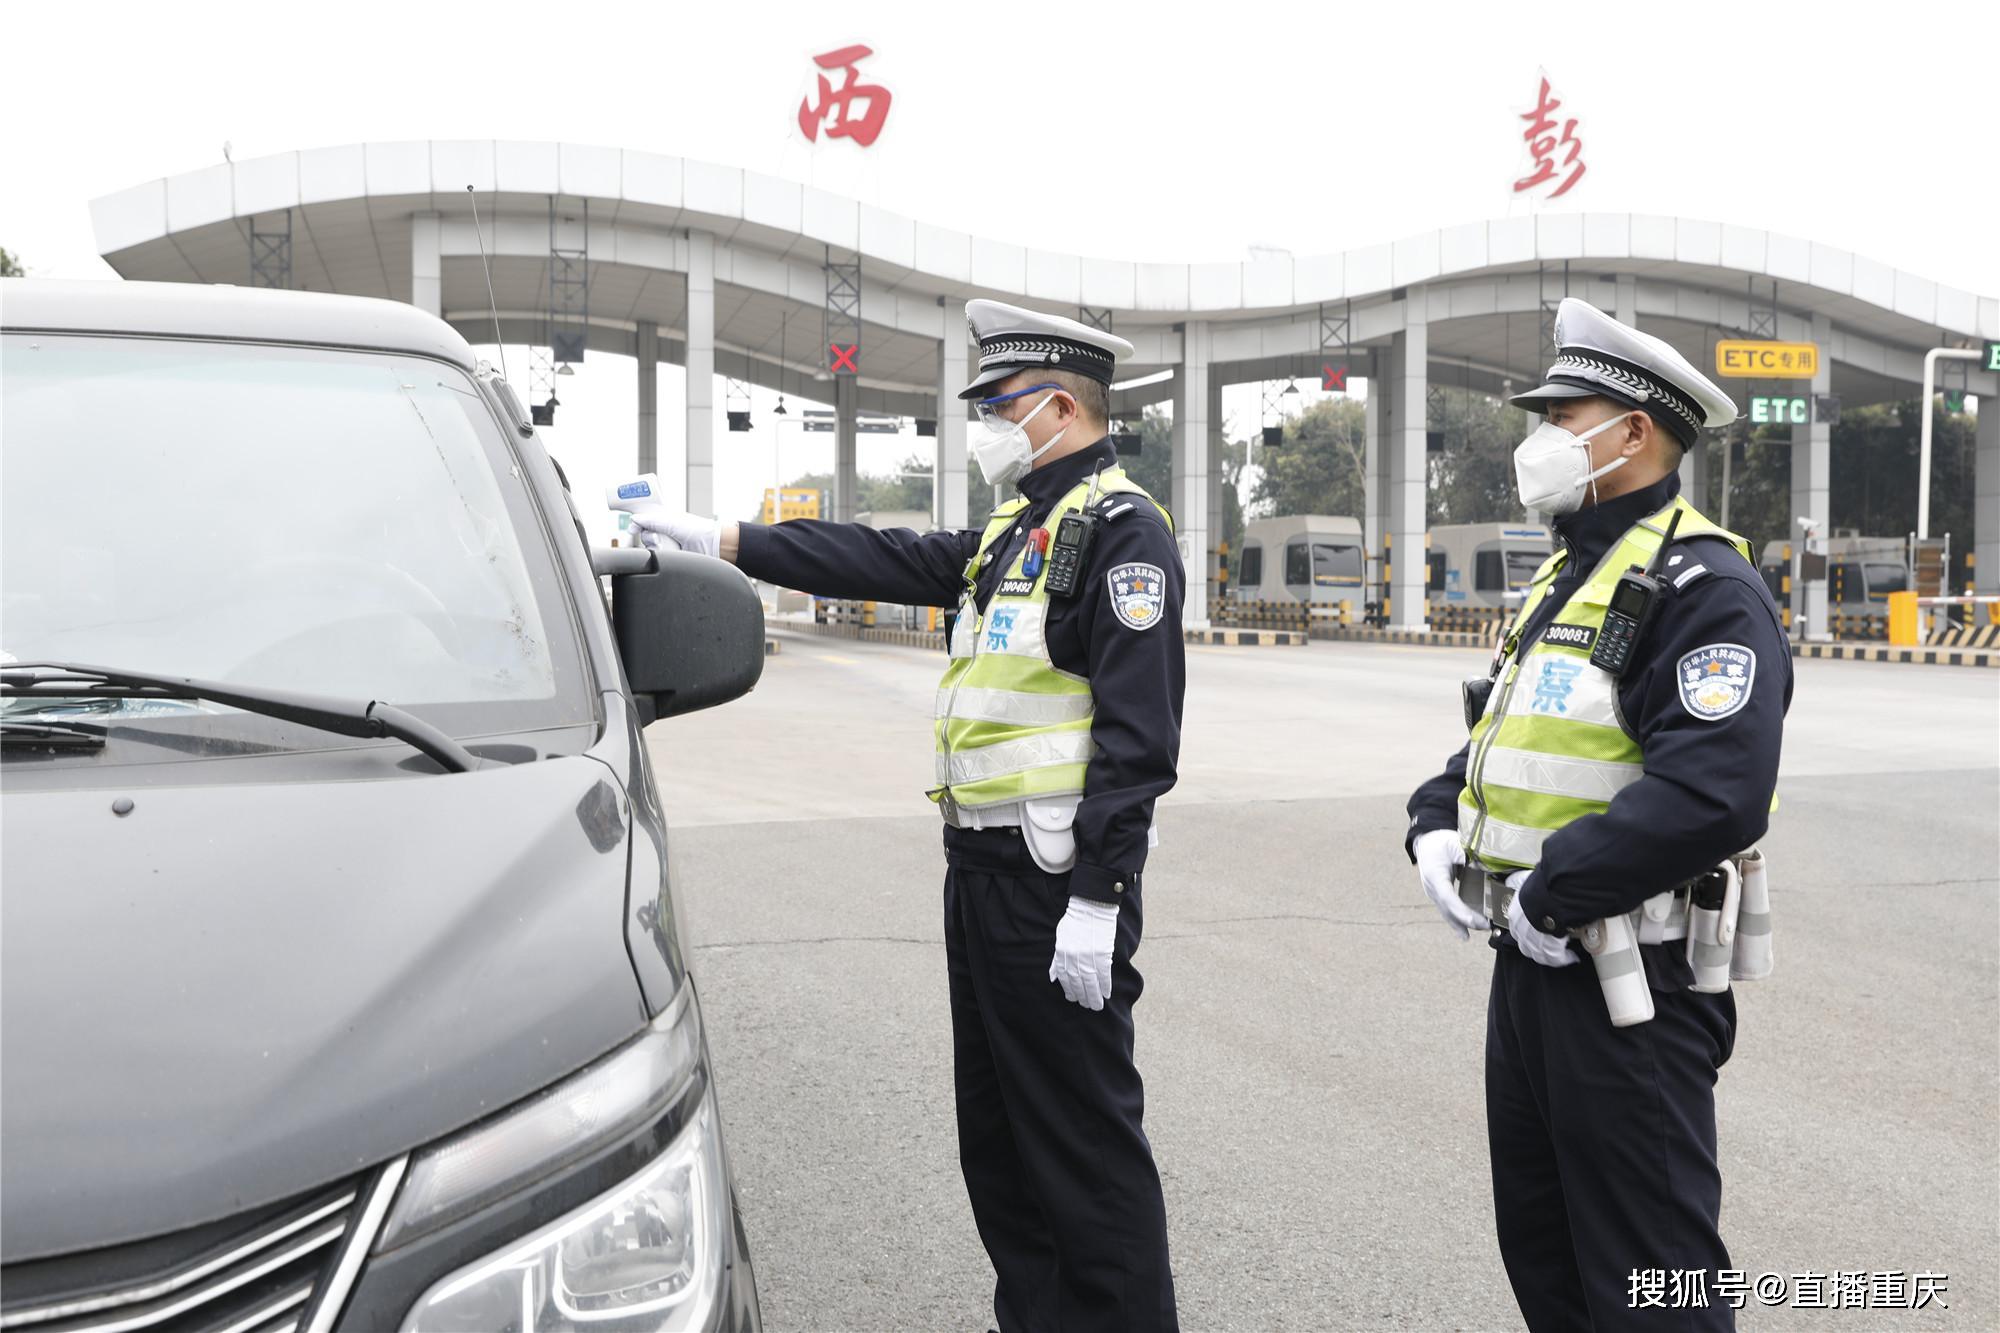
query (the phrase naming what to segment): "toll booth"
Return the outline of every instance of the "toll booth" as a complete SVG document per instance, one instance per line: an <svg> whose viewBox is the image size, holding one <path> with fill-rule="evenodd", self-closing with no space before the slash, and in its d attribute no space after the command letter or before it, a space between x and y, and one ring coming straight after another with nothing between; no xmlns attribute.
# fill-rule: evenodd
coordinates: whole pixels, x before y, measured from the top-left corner
<svg viewBox="0 0 2000 1333"><path fill-rule="evenodd" d="M1950 595L1951 537L1869 536L1847 531L1810 545L1788 541L1767 541L1759 557L1758 570L1781 608L1788 629L1794 625L1794 607L1803 607L1802 584L1824 579L1827 587L1828 631L1833 638L1882 640L1887 637L1890 595L1907 591L1928 599Z"/></svg>

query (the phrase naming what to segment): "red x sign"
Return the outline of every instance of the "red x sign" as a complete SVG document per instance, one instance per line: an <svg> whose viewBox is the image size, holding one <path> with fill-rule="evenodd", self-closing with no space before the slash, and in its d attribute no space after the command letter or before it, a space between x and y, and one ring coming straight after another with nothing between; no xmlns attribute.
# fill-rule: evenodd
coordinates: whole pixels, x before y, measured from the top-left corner
<svg viewBox="0 0 2000 1333"><path fill-rule="evenodd" d="M832 373L859 374L855 359L859 343L845 345L830 343L831 364L830 369Z"/></svg>
<svg viewBox="0 0 2000 1333"><path fill-rule="evenodd" d="M1345 364L1337 367L1322 364L1322 391L1340 390L1344 392L1348 368Z"/></svg>

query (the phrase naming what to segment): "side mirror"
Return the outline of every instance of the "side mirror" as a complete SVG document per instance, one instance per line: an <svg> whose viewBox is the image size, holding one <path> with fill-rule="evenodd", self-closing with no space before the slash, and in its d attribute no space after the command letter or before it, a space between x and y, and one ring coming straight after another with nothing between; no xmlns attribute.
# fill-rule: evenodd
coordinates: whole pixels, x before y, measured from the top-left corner
<svg viewBox="0 0 2000 1333"><path fill-rule="evenodd" d="M651 571L615 575L612 579L612 617L626 676L644 722L724 704L749 692L761 677L765 653L763 608L752 584L739 570L719 559L676 551L654 551Z"/></svg>

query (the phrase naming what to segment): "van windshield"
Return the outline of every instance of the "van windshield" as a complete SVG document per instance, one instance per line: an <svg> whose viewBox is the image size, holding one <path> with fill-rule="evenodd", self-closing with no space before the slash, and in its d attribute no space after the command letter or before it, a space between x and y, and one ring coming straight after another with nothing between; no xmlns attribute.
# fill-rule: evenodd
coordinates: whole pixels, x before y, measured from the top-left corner
<svg viewBox="0 0 2000 1333"><path fill-rule="evenodd" d="M1522 590L1530 585L1536 572L1547 557L1547 552L1510 548L1505 551L1507 590Z"/></svg>
<svg viewBox="0 0 2000 1333"><path fill-rule="evenodd" d="M1316 543L1314 547L1314 583L1320 586L1359 586L1363 576L1363 558L1360 546Z"/></svg>
<svg viewBox="0 0 2000 1333"><path fill-rule="evenodd" d="M584 721L593 715L563 591L525 483L487 406L461 369L425 359L381 353L156 339L10 334L4 338L4 493L0 495L0 662L62 661L395 703L455 734L490 734ZM201 716L282 727L214 704L95 700L74 709L105 721L157 720L184 727ZM5 704L8 717L64 711L65 706L18 698ZM370 743L307 733L311 746Z"/></svg>
<svg viewBox="0 0 2000 1333"><path fill-rule="evenodd" d="M1907 570L1901 564L1871 563L1864 565L1868 596L1872 599L1884 599L1888 593L1907 590L1908 584Z"/></svg>

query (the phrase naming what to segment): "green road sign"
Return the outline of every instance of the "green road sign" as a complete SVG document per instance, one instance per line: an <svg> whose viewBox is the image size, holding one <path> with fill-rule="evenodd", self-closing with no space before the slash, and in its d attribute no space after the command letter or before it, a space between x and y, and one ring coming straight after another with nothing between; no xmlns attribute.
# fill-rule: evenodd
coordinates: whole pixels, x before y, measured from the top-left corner
<svg viewBox="0 0 2000 1333"><path fill-rule="evenodd" d="M1806 424L1810 421L1808 397L1793 395L1777 396L1760 396L1750 397L1750 419L1753 424Z"/></svg>

